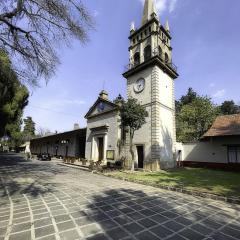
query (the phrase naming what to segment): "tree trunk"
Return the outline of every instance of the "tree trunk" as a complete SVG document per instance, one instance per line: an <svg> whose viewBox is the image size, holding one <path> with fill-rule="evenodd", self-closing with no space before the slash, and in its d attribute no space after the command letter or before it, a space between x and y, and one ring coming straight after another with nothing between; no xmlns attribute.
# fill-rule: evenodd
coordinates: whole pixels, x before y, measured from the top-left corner
<svg viewBox="0 0 240 240"><path fill-rule="evenodd" d="M132 167L131 165L131 171L134 171L135 167L134 164L135 166L135 156L133 148L133 143L134 131L133 133L130 129L130 151L132 160L131 158L131 163Z"/></svg>

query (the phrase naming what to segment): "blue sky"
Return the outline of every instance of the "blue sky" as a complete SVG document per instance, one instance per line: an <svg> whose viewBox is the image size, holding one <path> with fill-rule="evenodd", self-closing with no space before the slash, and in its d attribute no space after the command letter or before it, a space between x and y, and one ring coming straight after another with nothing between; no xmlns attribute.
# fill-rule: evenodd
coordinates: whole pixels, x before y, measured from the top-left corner
<svg viewBox="0 0 240 240"><path fill-rule="evenodd" d="M79 123L81 127L87 126L84 115L95 101L103 87L108 91L111 99L115 98L119 93L126 96L126 80L121 76L128 61L129 31L131 22L135 21L136 26L140 26L143 8L142 0L85 0L86 5L95 17L96 23L96 30L90 32L90 41L86 46L74 41L70 49L64 48L59 52L61 64L58 68L56 76L51 79L47 85L43 81L41 87L33 90L28 105L25 110L24 116L32 116L37 128L42 127L54 131L64 131L73 129L73 123ZM203 0L199 1L193 0L156 0L161 23L165 24L166 19L169 20L172 37L173 57L173 62L177 65L180 76L176 81L175 89L176 99L187 92L188 87L193 87L199 94L211 96L215 103L220 103L225 100L233 99L236 103L240 104L240 83L239 79L240 73L240 16L239 12L240 6L240 0Z"/></svg>

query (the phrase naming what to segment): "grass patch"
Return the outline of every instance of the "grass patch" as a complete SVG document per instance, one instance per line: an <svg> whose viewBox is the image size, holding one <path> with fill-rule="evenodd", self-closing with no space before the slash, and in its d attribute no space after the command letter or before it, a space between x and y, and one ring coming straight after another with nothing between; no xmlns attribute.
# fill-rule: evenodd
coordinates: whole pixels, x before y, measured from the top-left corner
<svg viewBox="0 0 240 240"><path fill-rule="evenodd" d="M134 173L127 171L118 171L107 173L105 175L117 178L126 179L133 181L138 180L142 181L147 184L156 184L160 186L171 186L178 187L193 191L198 191L230 197L240 197L240 173L229 172L218 170L205 169L197 168L182 168L174 170L166 171L162 171L153 173L145 172L134 172Z"/></svg>

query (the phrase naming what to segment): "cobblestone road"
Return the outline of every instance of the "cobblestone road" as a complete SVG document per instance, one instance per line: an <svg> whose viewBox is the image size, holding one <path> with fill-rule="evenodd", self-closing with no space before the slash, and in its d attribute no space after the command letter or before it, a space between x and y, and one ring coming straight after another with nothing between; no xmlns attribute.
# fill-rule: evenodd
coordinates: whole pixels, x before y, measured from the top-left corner
<svg viewBox="0 0 240 240"><path fill-rule="evenodd" d="M207 239L228 240L240 239L240 206L227 204L158 189L108 178L79 170L59 166L53 163L34 161L27 161L16 155L0 155L0 176L1 180L0 187L0 240L20 240L37 239L42 240L63 239L67 240L78 239L112 239L128 239L153 240L157 239L180 240L186 239L195 240Z"/></svg>

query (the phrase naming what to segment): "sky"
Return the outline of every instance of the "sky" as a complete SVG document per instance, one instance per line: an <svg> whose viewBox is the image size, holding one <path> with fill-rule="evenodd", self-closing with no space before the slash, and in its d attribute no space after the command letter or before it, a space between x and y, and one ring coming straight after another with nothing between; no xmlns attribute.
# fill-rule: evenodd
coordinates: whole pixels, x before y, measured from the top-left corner
<svg viewBox="0 0 240 240"><path fill-rule="evenodd" d="M96 100L100 91L104 88L108 93L111 100L115 98L120 94L126 98L126 80L122 76L124 66L128 64L129 55L128 51L129 43L128 39L131 21L135 22L136 27L140 26L142 16L144 0L83 0L86 6L95 18L96 23L95 30L89 32L90 41L84 45L74 40L71 48L62 48L59 52L61 63L58 67L56 75L50 79L48 83L41 81L41 87L31 90L31 95L29 99L29 105L25 108L24 117L31 116L36 124L36 128L43 128L60 132L72 130L74 123L79 123L80 127L86 127L84 116ZM240 78L240 0L203 0L199 1L193 0L155 0L161 24L165 25L166 20L169 20L171 35L172 35L173 61L178 67L179 78L175 82L175 91L176 99L180 98L190 86L201 95L207 95L212 98L214 103L219 104L225 100L233 100L240 105Z"/></svg>

